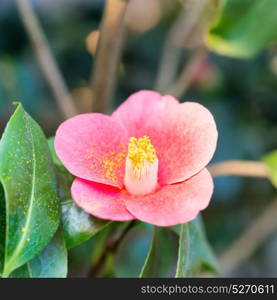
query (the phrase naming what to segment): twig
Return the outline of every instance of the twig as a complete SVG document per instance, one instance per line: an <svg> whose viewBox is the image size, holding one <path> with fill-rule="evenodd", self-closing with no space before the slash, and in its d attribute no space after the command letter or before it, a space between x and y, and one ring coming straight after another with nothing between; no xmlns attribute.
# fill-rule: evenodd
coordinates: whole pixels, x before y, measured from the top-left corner
<svg viewBox="0 0 277 300"><path fill-rule="evenodd" d="M178 47L178 40L182 40L185 44L185 42L191 33L195 25L196 25L203 10L208 1L209 0L190 0L186 1L186 5L181 13L170 29L165 42L160 65L158 72L157 79L155 85L155 89L163 93L174 80L177 70L179 60L181 53L180 45Z"/></svg>
<svg viewBox="0 0 277 300"><path fill-rule="evenodd" d="M92 86L93 100L92 98L93 111L98 112L107 112L112 98L116 81L116 77L119 65L119 62L124 39L124 28L125 30L124 18L126 10L128 4L128 0L107 0L100 28L100 37L96 53L96 59L94 64L92 80Z"/></svg>
<svg viewBox="0 0 277 300"><path fill-rule="evenodd" d="M229 176L233 175L238 176L261 177L265 178L269 176L268 174L268 170L266 166L266 165L261 162L250 161L233 160L229 161L225 161L220 163L216 163L209 166L208 165L208 169L213 177L224 176Z"/></svg>
<svg viewBox="0 0 277 300"><path fill-rule="evenodd" d="M88 273L88 277L96 277L101 271L102 270L108 256L108 254L112 253L116 253L117 250L122 241L133 227L136 223L136 221L131 221L126 227L121 234L116 240L111 242L107 244L102 253L102 254L98 260L95 265L92 266Z"/></svg>
<svg viewBox="0 0 277 300"><path fill-rule="evenodd" d="M193 75L195 71L203 61L207 55L207 51L204 47L199 47L195 52L190 60L185 66L176 82L164 92L167 94L173 95L177 97L181 97L186 92L190 85L193 79Z"/></svg>
<svg viewBox="0 0 277 300"><path fill-rule="evenodd" d="M237 268L240 264L253 254L256 249L277 229L277 201L276 199L266 207L260 216L257 217L247 228L219 258L219 263L221 267L221 272L224 274L229 273L233 270Z"/></svg>
<svg viewBox="0 0 277 300"><path fill-rule="evenodd" d="M175 46L172 40L174 34L175 28L180 26L181 20L183 20L183 12L181 15L175 22L172 27L172 28L169 32L164 44L161 61L159 67L156 81L154 86L156 90L162 93L169 84L174 81L177 70L178 65L181 55L181 48Z"/></svg>
<svg viewBox="0 0 277 300"><path fill-rule="evenodd" d="M267 207L266 207L262 214L256 218L254 222L247 228L219 258L219 263L223 274L229 273L233 270L249 257L267 238L277 227L277 220L276 216L277 210L277 200L275 200ZM213 177L224 176L229 176L233 175L238 176L243 176L267 178L269 177L267 166L261 162L249 161L232 160L210 165L208 168Z"/></svg>
<svg viewBox="0 0 277 300"><path fill-rule="evenodd" d="M16 0L16 1L21 18L28 34L32 44L35 53L41 66L43 72L48 82L57 101L60 110L65 118L67 118L77 114L77 110L74 104L74 101L71 97L64 80L60 72L54 57L51 51L46 38L31 5L29 0Z"/></svg>

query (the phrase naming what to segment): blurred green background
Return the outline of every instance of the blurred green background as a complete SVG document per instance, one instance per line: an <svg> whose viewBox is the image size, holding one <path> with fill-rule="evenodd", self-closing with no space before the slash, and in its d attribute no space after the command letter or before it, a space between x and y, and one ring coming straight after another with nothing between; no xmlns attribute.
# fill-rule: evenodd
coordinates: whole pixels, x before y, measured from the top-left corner
<svg viewBox="0 0 277 300"><path fill-rule="evenodd" d="M210 52L195 74L188 91L180 99L200 102L211 110L217 122L219 133L218 147L212 162L234 159L251 160L260 160L263 155L277 148L277 47L274 43L253 57L247 59L231 58ZM50 89L42 73L18 14L14 1L0 0L0 135L13 110L12 101L21 101L25 108L40 124L47 136L53 136L62 119ZM104 1L98 0L37 0L32 1L62 73L81 112L90 111L87 104L91 96L89 84L93 63L96 34L88 35L98 29L104 6ZM172 0L135 0L127 14L127 33L114 101L114 107L120 104L131 93L141 89L153 89L165 40L170 29L182 9L182 1ZM209 241L217 254L221 254L230 244L261 212L266 205L276 196L276 192L270 182L265 179L230 177L223 177L215 179L215 192L210 206L203 214ZM277 276L277 234L275 233L245 262L227 276ZM132 247L122 246L117 257L117 271L120 276L135 274L136 263L143 261L150 237L149 228L145 226L132 232L128 238ZM98 238L94 239L72 250L71 255L70 271L72 276L82 276L91 252ZM191 52L185 44L181 44L180 66L186 61Z"/></svg>

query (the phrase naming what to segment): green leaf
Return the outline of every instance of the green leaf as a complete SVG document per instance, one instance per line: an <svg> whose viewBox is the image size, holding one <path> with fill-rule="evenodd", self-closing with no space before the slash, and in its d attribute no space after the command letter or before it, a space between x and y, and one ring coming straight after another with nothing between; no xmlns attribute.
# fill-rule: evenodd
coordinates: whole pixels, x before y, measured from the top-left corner
<svg viewBox="0 0 277 300"><path fill-rule="evenodd" d="M42 252L33 259L14 271L9 277L16 278L65 278L67 275L67 251L64 239L61 231L59 230L52 239L50 243L42 250Z"/></svg>
<svg viewBox="0 0 277 300"><path fill-rule="evenodd" d="M109 226L91 239L95 244L91 253L92 254L91 259L92 264L92 268L89 274L89 277L107 277L112 278L116 277L116 267L115 269L116 261L116 255L123 242L124 242L129 235L135 228L137 224L137 221L127 221L123 222L112 222L110 226ZM99 269L99 263L104 265Z"/></svg>
<svg viewBox="0 0 277 300"><path fill-rule="evenodd" d="M272 152L263 157L263 160L267 167L268 167L269 173L270 178L274 186L277 187L277 150L276 150Z"/></svg>
<svg viewBox="0 0 277 300"><path fill-rule="evenodd" d="M73 269L73 274L83 274L83 276L96 277L115 277L114 271L114 267L109 264L114 262L113 256L115 254L111 248L114 244L120 237L126 229L127 226L129 226L130 222L111 222L110 226L107 226L97 234L95 235L89 240L76 247L70 249L71 265ZM102 267L99 268L99 262L101 263ZM103 258L104 252L105 254Z"/></svg>
<svg viewBox="0 0 277 300"><path fill-rule="evenodd" d="M2 186L0 183L0 277L3 269L4 258L5 242L5 202L4 191Z"/></svg>
<svg viewBox="0 0 277 300"><path fill-rule="evenodd" d="M111 226L108 226L103 229L99 234L93 236L91 240L92 248L90 252L90 258L91 264L92 266L96 264L99 260L105 248L108 243L110 238L115 234L122 228L125 228L126 225L125 222L111 222Z"/></svg>
<svg viewBox="0 0 277 300"><path fill-rule="evenodd" d="M233 57L248 58L257 54L261 51L270 43L277 40L277 0L222 0L220 13L212 26L211 26L207 36L207 44L210 49L220 54Z"/></svg>
<svg viewBox="0 0 277 300"><path fill-rule="evenodd" d="M71 191L70 193L72 183L74 179L73 175L69 173L60 160L57 155L54 148L54 138L52 137L48 139L48 143L50 151L54 164L55 168L55 172L58 184L58 190L59 198L60 198L62 202L67 201L72 198L71 197Z"/></svg>
<svg viewBox="0 0 277 300"><path fill-rule="evenodd" d="M71 248L76 246L87 240L101 230L106 226L111 223L111 222L96 218L88 214L80 208L75 205L70 199L66 202L62 203L62 218L63 230L66 242L67 248Z"/></svg>
<svg viewBox="0 0 277 300"><path fill-rule="evenodd" d="M74 177L67 171L58 157L55 151L54 146L54 138L52 137L48 139L50 151L56 168L55 168L57 177L58 185L59 196L62 201L62 213L61 218L62 220L63 230L67 248L71 248L77 246L90 238L106 226L112 222L100 219L99 219L88 214L80 208L75 205L71 198L71 194L70 190Z"/></svg>
<svg viewBox="0 0 277 300"><path fill-rule="evenodd" d="M6 218L5 251L3 277L7 277L12 271L24 264L36 256L49 242L56 231L59 223L59 204L56 186L56 180L52 161L46 138L39 126L24 110L22 106L19 104L8 123L5 130L0 143L0 180L4 188L6 203Z"/></svg>
<svg viewBox="0 0 277 300"><path fill-rule="evenodd" d="M144 265L141 272L140 277L172 277L174 274L174 270L176 266L177 261L178 245L177 235L168 228L164 227L155 227L151 246L149 251Z"/></svg>
<svg viewBox="0 0 277 300"><path fill-rule="evenodd" d="M48 143L50 151L54 164L59 167L65 170L65 168L62 163L58 156L57 155L55 151L54 144L54 139L55 139L54 137L50 137L48 140Z"/></svg>
<svg viewBox="0 0 277 300"><path fill-rule="evenodd" d="M205 236L204 229L199 217L191 222L180 225L177 229L179 232L179 244L178 259L176 271L176 277L186 277L199 276L202 272L207 271L217 271L218 267L217 262L213 253Z"/></svg>
<svg viewBox="0 0 277 300"><path fill-rule="evenodd" d="M132 277L137 278L139 275L148 253L152 238L154 229L154 226L147 223L139 222L127 235L120 244L119 248L116 253L115 262L115 267L116 277Z"/></svg>

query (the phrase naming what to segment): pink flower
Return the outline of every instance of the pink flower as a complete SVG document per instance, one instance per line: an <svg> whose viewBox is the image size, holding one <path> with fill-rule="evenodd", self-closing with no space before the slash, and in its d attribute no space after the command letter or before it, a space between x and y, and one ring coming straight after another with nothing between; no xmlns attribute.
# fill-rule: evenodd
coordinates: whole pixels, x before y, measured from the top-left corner
<svg viewBox="0 0 277 300"><path fill-rule="evenodd" d="M56 132L55 147L57 154L67 169L77 177L72 184L71 192L75 203L89 213L100 218L121 221L136 219L160 226L168 226L188 222L195 218L200 211L207 207L213 191L213 180L205 167L212 157L216 147L217 137L216 125L210 112L200 104L191 102L180 103L170 95L162 96L158 93L151 91L140 91L130 96L111 116L95 113L78 115L62 123Z"/></svg>

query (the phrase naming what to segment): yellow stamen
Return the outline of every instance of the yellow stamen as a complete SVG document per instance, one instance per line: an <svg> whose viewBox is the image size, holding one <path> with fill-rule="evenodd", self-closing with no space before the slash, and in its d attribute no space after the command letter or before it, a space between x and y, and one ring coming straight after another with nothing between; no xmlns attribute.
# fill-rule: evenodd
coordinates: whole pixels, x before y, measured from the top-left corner
<svg viewBox="0 0 277 300"><path fill-rule="evenodd" d="M145 195L151 193L156 189L158 182L158 160L155 149L151 142L150 138L148 136L144 136L140 138L131 137L129 141L128 148L128 152L125 164L124 186L129 193L134 196L141 195Z"/></svg>
<svg viewBox="0 0 277 300"><path fill-rule="evenodd" d="M144 161L147 161L151 163L154 163L155 159L157 158L156 151L154 147L151 142L150 138L148 136L144 136L138 139L134 137L129 138L128 151L128 157L132 162L134 168L141 169Z"/></svg>
<svg viewBox="0 0 277 300"><path fill-rule="evenodd" d="M122 163L122 161L126 156L126 154L122 152L116 154L115 152L112 152L105 155L103 163L104 173L105 177L115 183L117 182L117 174L118 170Z"/></svg>

